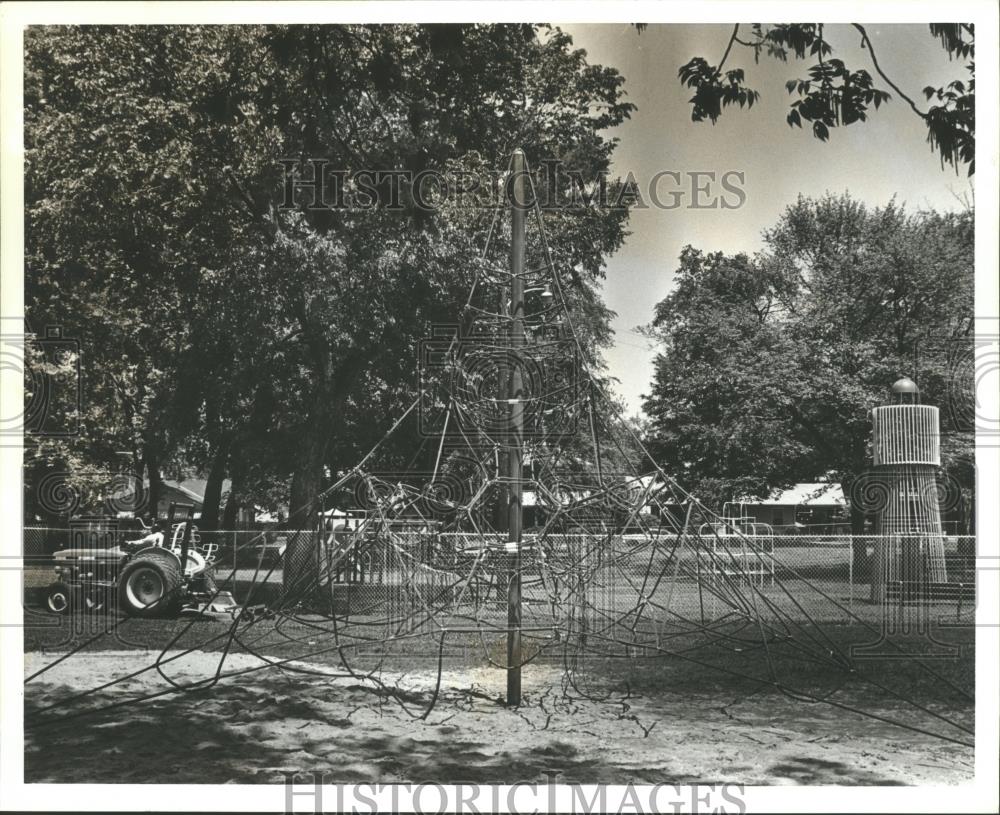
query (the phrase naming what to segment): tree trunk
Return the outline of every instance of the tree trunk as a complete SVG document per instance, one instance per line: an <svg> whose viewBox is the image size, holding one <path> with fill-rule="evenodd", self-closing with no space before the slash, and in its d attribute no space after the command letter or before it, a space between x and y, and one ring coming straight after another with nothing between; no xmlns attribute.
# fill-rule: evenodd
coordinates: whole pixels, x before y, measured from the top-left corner
<svg viewBox="0 0 1000 815"><path fill-rule="evenodd" d="M318 509L317 498L319 494L323 469L334 432L337 414L351 392L357 377L368 363L367 355L359 350L350 355L332 371L328 352L324 350L316 356L324 358L318 367L327 375L317 377L312 403L303 433L292 481L288 528L298 533L289 536L283 563L283 584L286 591L305 597L317 574L319 562Z"/></svg>
<svg viewBox="0 0 1000 815"><path fill-rule="evenodd" d="M23 525L34 525L41 520L43 524L49 523L47 514L38 499L39 488L44 478L45 472L43 467L37 462L25 463L23 481Z"/></svg>
<svg viewBox="0 0 1000 815"><path fill-rule="evenodd" d="M286 592L303 593L318 569L318 542L313 532L317 525L317 500L320 490L323 467L331 435L332 417L328 413L329 400L324 393L318 393L309 414L306 427L303 432L292 480L289 509L288 528L294 533L289 536L283 562L283 584Z"/></svg>
<svg viewBox="0 0 1000 815"><path fill-rule="evenodd" d="M159 467L159 456L148 447L144 453L145 466L147 471L148 487L146 498L146 505L148 509L148 514L154 519L159 518L159 510L158 506L163 492L163 482Z"/></svg>
<svg viewBox="0 0 1000 815"><path fill-rule="evenodd" d="M283 584L286 591L304 592L318 569L318 554L316 537L313 532L317 525L317 499L320 489L322 468L330 432L324 427L314 434L308 434L300 448L300 453L292 481L288 525L293 534L289 536L284 558L283 571Z"/></svg>
<svg viewBox="0 0 1000 815"><path fill-rule="evenodd" d="M962 521L962 534L969 535L975 535L975 490L963 489L962 493L960 506Z"/></svg>
<svg viewBox="0 0 1000 815"><path fill-rule="evenodd" d="M206 486L199 526L203 530L214 530L218 528L219 513L221 500L222 486L228 462L230 443L229 439L223 439L219 444L212 462Z"/></svg>
<svg viewBox="0 0 1000 815"><path fill-rule="evenodd" d="M244 485L244 468L240 459L238 451L230 450L230 462L231 482L230 489L223 514L222 525L223 530L235 530L237 526L237 517L240 507L238 496Z"/></svg>
<svg viewBox="0 0 1000 815"><path fill-rule="evenodd" d="M232 530L236 529L237 521L237 516L240 507L236 498L235 488L235 481L227 498L226 505L223 512L222 527L226 530Z"/></svg>
<svg viewBox="0 0 1000 815"><path fill-rule="evenodd" d="M868 583L871 578L871 559L868 555L867 550L868 541L865 532L866 513L857 501L850 500L852 481L844 481L841 485L843 493L849 504L852 541L851 550L853 578L855 583Z"/></svg>

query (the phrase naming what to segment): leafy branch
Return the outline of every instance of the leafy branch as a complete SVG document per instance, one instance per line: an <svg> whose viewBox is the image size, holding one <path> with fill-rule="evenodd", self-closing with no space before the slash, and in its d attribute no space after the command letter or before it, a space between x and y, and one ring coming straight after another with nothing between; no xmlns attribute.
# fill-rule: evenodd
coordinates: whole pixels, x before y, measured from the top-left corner
<svg viewBox="0 0 1000 815"><path fill-rule="evenodd" d="M831 129L866 121L873 107L875 111L891 99L890 92L876 88L872 75L864 68L852 69L840 59L832 58L833 49L824 37L822 24L778 24L767 26L749 23L750 36L740 37L741 24L735 24L719 65L713 65L698 55L679 68L678 77L683 85L695 89L691 100L693 121L717 121L725 107L732 105L749 108L760 99L759 92L747 86L743 69L722 70L735 45L753 51L755 65L763 55L778 60L815 58L818 62L808 70L806 78L788 81L785 86L788 92L799 97L792 102L786 120L790 127L803 127L803 121L811 123L813 135L822 141L829 139ZM974 27L970 24L930 24L930 31L951 57L966 60L970 78L968 82L956 80L941 88L924 88L925 99L937 103L925 111L892 80L879 63L873 44L864 26L854 23L853 27L861 36L861 48L869 53L874 73L926 123L930 148L940 154L942 165L967 166L969 175L974 174L975 132L974 99Z"/></svg>

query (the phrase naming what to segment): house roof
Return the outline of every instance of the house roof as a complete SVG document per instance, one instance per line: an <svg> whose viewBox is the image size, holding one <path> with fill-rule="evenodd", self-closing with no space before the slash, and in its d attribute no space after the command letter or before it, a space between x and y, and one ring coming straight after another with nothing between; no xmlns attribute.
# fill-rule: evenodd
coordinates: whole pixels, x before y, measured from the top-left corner
<svg viewBox="0 0 1000 815"><path fill-rule="evenodd" d="M790 488L783 490L779 489L772 492L770 496L764 499L752 498L744 499L744 504L760 506L847 506L840 484L825 482L814 482L812 483L799 483Z"/></svg>
<svg viewBox="0 0 1000 815"><path fill-rule="evenodd" d="M200 502L203 501L207 486L207 479L197 478L188 478L180 481L164 480L164 483L174 487L194 498ZM221 487L221 494L224 498L229 492L231 485L231 479L223 479Z"/></svg>
<svg viewBox="0 0 1000 815"><path fill-rule="evenodd" d="M657 476L651 475L643 476L628 476L616 486L621 488L627 487L630 493L637 499L645 493L650 494L655 494L657 490L663 486L663 481ZM541 505L536 489L525 489L522 493L522 506L526 508ZM574 500L584 500L594 493L597 488L581 488L570 493ZM569 503L569 499L564 499L564 503ZM650 506L649 502L645 506Z"/></svg>
<svg viewBox="0 0 1000 815"><path fill-rule="evenodd" d="M166 487L180 493L189 499L200 504L204 502L204 496L206 491L207 479L190 478L179 481L170 479L163 479L162 483ZM221 494L224 499L230 490L231 482L228 478L222 481L222 487ZM148 479L144 479L144 487L148 488L149 484Z"/></svg>
<svg viewBox="0 0 1000 815"><path fill-rule="evenodd" d="M186 482L181 482L165 479L164 478L163 483L165 487L175 490L193 501L199 504L203 503L204 497L204 489L198 490L186 484Z"/></svg>

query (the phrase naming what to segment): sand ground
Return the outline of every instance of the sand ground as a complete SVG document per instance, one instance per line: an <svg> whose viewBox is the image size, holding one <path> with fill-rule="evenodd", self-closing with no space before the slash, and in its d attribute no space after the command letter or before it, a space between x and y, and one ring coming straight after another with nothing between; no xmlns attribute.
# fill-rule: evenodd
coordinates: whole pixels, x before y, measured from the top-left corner
<svg viewBox="0 0 1000 815"><path fill-rule="evenodd" d="M524 705L513 711L500 704L507 678L503 670L484 666L445 670L435 708L426 719L417 718L432 696L438 675L432 663L381 678L404 689L404 702L386 696L377 683L348 676L335 666L292 663L309 674L271 668L224 678L211 689L168 694L136 704L132 698L171 688L155 669L48 713L38 713L44 706L152 664L156 651L81 652L26 684L25 781L85 783L280 783L284 772L324 771L330 783L463 782L705 783L882 785L957 784L973 778L973 750L820 704L802 703L769 691L749 693L712 687L612 693L599 678L576 675L577 688L566 686L562 665L533 663L523 669ZM180 685L214 676L220 654L197 651L164 664L162 673ZM866 708L931 728L933 720L882 700ZM229 655L225 671L257 668L264 663L248 653ZM25 653L27 675L58 658L57 653ZM973 709L948 713L971 727Z"/></svg>

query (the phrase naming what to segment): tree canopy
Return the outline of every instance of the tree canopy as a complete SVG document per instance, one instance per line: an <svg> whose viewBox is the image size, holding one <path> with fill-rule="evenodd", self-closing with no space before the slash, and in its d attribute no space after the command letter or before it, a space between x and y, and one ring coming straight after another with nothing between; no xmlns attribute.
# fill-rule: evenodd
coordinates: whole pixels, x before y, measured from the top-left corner
<svg viewBox="0 0 1000 815"><path fill-rule="evenodd" d="M817 199L802 198L786 209L778 223L764 234L765 250L753 256L706 252L689 246L681 252L674 291L656 306L655 319L646 331L659 345L654 378L644 406L650 418L650 447L663 464L705 499L720 503L746 496L764 496L773 489L807 481L830 480L842 482L849 498L852 481L870 466L870 408L887 402L890 384L904 375L917 380L923 401L940 406L944 430L943 464L957 485L972 487L973 430L955 419L965 414L972 387L955 386L969 371L954 364L971 340L973 308L972 214L910 213L895 203L871 209L845 195Z"/></svg>
<svg viewBox="0 0 1000 815"><path fill-rule="evenodd" d="M404 177L397 207L312 207L300 195L290 208L285 204L287 162L318 157L344 173L435 170L484 178L505 168L512 148L522 146L534 164L555 159L591 178L608 170L615 141L601 134L631 114L619 73L593 64L560 30L528 25L373 25L351 26L58 27L29 29L25 36L26 310L31 327L57 324L82 343L84 432L71 441L36 444L26 455L29 491L47 469L79 470L81 462L113 467L124 450L134 468L147 473L154 494L162 473L191 467L211 474L204 520L216 521L218 486L225 475L233 479L230 504L308 506L327 473L350 465L391 423L416 392L417 344L435 322L457 319L493 212L484 205L447 199L428 209ZM577 306L587 315L592 348L607 340L609 313L598 296L605 260L623 241L628 208L592 208L547 214L547 229ZM383 452L406 461L420 440L402 433L402 448Z"/></svg>

